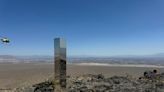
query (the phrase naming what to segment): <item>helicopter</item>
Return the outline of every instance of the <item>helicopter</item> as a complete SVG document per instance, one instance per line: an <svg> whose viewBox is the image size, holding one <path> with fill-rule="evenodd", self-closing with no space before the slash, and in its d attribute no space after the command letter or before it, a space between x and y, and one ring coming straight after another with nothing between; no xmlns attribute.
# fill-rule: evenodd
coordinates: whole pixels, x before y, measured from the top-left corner
<svg viewBox="0 0 164 92"><path fill-rule="evenodd" d="M4 37L2 38L0 38L0 41L3 43L10 43L10 40L8 38Z"/></svg>

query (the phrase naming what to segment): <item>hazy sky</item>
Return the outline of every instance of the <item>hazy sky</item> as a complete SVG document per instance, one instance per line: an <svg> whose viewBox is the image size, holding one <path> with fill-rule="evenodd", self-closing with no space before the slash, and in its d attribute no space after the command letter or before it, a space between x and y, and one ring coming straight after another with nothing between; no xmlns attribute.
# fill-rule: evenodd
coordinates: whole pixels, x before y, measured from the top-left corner
<svg viewBox="0 0 164 92"><path fill-rule="evenodd" d="M0 54L21 55L53 55L53 39L56 37L61 37L67 40L68 51L68 55L103 56L126 55L144 55L151 54L160 53L164 52L164 0L0 0L0 35L9 37L11 40L11 44L8 45L0 44Z"/></svg>

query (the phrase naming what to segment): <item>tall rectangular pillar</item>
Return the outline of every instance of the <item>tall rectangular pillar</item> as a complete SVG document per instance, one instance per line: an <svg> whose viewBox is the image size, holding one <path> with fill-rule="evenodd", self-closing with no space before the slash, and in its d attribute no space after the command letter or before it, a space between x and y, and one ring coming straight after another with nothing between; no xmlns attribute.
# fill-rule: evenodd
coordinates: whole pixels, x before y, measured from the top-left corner
<svg viewBox="0 0 164 92"><path fill-rule="evenodd" d="M56 38L54 41L55 55L55 92L66 92L66 42L65 40L60 38Z"/></svg>

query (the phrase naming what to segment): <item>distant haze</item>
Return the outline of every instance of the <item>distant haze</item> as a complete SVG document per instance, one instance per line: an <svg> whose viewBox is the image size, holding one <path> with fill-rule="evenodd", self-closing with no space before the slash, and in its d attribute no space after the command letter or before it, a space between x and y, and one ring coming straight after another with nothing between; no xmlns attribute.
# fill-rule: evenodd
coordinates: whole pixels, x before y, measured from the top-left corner
<svg viewBox="0 0 164 92"><path fill-rule="evenodd" d="M156 55L139 56L122 56L106 57L81 57L83 56L79 57L68 57L67 60L68 63L94 63L111 64L137 64L154 65L164 65L164 55L160 54L160 55L158 54ZM54 61L54 57L52 56L41 56L37 55L33 56L18 56L4 55L0 55L0 62L7 63L16 63L20 62L25 63L53 63Z"/></svg>

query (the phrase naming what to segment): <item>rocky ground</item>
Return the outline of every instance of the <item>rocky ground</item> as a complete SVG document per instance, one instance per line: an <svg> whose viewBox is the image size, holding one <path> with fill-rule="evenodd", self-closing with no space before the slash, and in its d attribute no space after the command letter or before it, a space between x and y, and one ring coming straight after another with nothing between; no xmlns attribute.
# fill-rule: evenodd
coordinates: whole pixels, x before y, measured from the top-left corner
<svg viewBox="0 0 164 92"><path fill-rule="evenodd" d="M126 76L115 76L107 78L105 78L102 74L94 75L90 74L73 77L68 76L67 79L67 88L68 92L164 92L164 73L158 74L155 71L155 73L152 71L147 71L149 72L144 72L143 76L142 76L139 78L133 78L133 77L128 75ZM52 78L50 78L50 79L42 83L41 83L28 87L17 88L11 91L12 92L53 92L54 86Z"/></svg>

